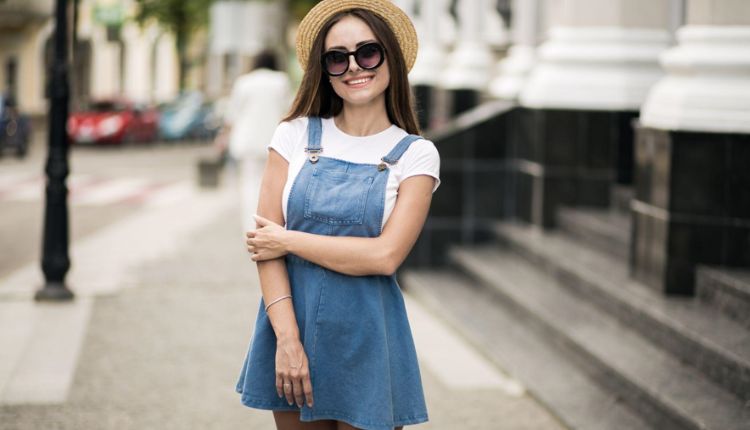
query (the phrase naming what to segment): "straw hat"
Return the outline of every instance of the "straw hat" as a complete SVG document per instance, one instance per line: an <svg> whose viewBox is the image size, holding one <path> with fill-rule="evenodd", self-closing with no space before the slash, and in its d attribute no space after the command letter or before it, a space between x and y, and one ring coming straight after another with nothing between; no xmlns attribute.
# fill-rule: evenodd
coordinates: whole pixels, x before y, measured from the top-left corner
<svg viewBox="0 0 750 430"><path fill-rule="evenodd" d="M298 29L296 44L296 53L303 70L306 70L313 42L325 23L333 16L340 12L353 9L363 9L374 13L383 19L389 26L394 33L397 39L406 63L407 71L411 70L416 59L418 44L416 32L410 19L400 8L388 0L324 0L313 7L303 19Z"/></svg>

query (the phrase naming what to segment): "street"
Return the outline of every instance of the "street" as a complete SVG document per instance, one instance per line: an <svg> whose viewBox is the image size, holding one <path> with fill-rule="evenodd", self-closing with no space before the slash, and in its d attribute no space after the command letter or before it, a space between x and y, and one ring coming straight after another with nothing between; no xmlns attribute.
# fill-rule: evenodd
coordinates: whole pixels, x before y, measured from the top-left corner
<svg viewBox="0 0 750 430"><path fill-rule="evenodd" d="M212 155L209 145L184 143L105 148L74 147L70 154L69 199L72 267L66 281L77 297L72 303L36 304L31 297L42 282L40 266L43 195L44 136L37 132L30 156L23 160L6 157L0 160L0 393L0 429L180 429L273 428L272 414L243 407L234 388L249 340L260 294L254 266L245 253L240 224L236 186L229 171L225 171L219 189L201 189L196 187L196 160ZM431 421L417 429L563 429L556 419L524 391L524 387L479 353L407 293L406 298L420 362Z"/></svg>

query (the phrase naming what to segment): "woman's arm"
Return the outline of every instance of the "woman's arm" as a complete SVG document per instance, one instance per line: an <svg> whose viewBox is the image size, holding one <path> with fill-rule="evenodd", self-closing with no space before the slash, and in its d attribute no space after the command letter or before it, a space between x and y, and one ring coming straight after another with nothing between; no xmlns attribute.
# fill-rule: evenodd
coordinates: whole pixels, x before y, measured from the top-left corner
<svg viewBox="0 0 750 430"><path fill-rule="evenodd" d="M288 171L288 162L276 152L271 150L264 171L258 205L258 213L270 220L279 224L283 224L282 199L282 194ZM290 287L284 259L276 259L267 261L257 262L257 266L264 303L269 303L279 297L290 294ZM291 303L289 300L279 302L269 309L269 317L277 337L290 336L298 336L298 327Z"/></svg>
<svg viewBox="0 0 750 430"><path fill-rule="evenodd" d="M398 195L394 209L380 236L372 238L328 236L282 229L279 225L268 223L262 218L258 218L259 225L265 227L248 233L248 250L254 253L251 259L258 261L276 258L288 252L334 271L350 275L390 275L394 273L409 253L420 233L428 213L435 179L426 175L418 175L407 178L400 184Z"/></svg>
<svg viewBox="0 0 750 430"><path fill-rule="evenodd" d="M291 299L285 299L277 302L266 310L277 339L276 368L276 387L278 396L285 395L290 405L295 401L300 408L304 401L310 406L314 405L307 358L299 338L299 330ZM275 151L271 150L264 170L257 212L278 223L283 225L282 197L288 171L288 162ZM264 304L272 303L275 299L291 294L291 290L284 258L265 261L259 261L257 264Z"/></svg>

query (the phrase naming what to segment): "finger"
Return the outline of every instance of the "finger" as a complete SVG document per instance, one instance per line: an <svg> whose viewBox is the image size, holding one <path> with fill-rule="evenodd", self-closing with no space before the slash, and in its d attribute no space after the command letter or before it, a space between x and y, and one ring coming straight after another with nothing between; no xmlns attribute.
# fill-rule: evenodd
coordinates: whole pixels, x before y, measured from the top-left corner
<svg viewBox="0 0 750 430"><path fill-rule="evenodd" d="M284 394L283 389L283 381L282 377L278 374L276 376L276 388L277 394L279 398L282 398Z"/></svg>
<svg viewBox="0 0 750 430"><path fill-rule="evenodd" d="M260 227L262 227L272 223L271 221L267 219L260 216L261 215L254 214L253 216L256 222L256 225Z"/></svg>
<svg viewBox="0 0 750 430"><path fill-rule="evenodd" d="M256 233L256 231L255 230L251 230L247 232L246 233L246 237L251 238L255 237Z"/></svg>
<svg viewBox="0 0 750 430"><path fill-rule="evenodd" d="M285 379L284 382L283 387L285 396L288 403L290 405L294 404L294 397L292 380L290 379Z"/></svg>
<svg viewBox="0 0 750 430"><path fill-rule="evenodd" d="M304 404L303 386L301 378L297 378L293 380L293 390L295 401L298 407L301 408Z"/></svg>
<svg viewBox="0 0 750 430"><path fill-rule="evenodd" d="M257 215L254 215L256 222L259 227L256 231L264 228L266 229L276 227L281 227L281 225L276 223L275 222L256 214Z"/></svg>
<svg viewBox="0 0 750 430"><path fill-rule="evenodd" d="M312 386L309 373L308 365L306 362L303 366L301 373L301 378L303 389L303 393L305 397L308 407L313 407L313 397Z"/></svg>

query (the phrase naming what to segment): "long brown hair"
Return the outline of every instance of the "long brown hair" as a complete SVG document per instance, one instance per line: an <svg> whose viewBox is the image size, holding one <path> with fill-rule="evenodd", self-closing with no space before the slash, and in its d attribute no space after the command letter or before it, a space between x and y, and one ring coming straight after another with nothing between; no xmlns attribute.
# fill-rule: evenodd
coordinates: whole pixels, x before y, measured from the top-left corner
<svg viewBox="0 0 750 430"><path fill-rule="evenodd" d="M343 100L335 92L323 71L320 59L324 52L325 37L332 26L345 16L351 15L361 19L370 27L376 38L383 46L386 53L390 80L385 92L386 111L390 121L411 134L419 134L420 132L414 108L405 61L396 36L387 24L378 15L363 9L354 9L337 13L323 26L313 42L309 59L301 84L289 113L282 121L287 121L304 116L316 116L328 118L338 115L343 108Z"/></svg>

